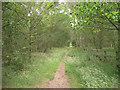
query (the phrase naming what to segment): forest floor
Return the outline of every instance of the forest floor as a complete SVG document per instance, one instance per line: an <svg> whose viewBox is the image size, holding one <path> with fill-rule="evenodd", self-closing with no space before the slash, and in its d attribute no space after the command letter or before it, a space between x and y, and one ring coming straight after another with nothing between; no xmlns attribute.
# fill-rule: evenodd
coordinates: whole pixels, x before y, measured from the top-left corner
<svg viewBox="0 0 120 90"><path fill-rule="evenodd" d="M74 88L118 88L118 70L116 66L118 62L119 61L115 60L115 53L113 49L109 48L109 50L104 48L105 49L99 50L99 52L94 51L89 49L90 50L85 51L79 48L72 48L69 50L69 54L67 56L65 60L65 71L66 73L69 78L69 82L71 87ZM106 59L104 57L104 50L108 51L107 52ZM95 56L96 54L100 56L101 60Z"/></svg>
<svg viewBox="0 0 120 90"><path fill-rule="evenodd" d="M70 88L70 86L68 82L69 78L66 76L65 71L65 66L64 62L66 58L66 57L68 54L68 52L67 52L64 57L63 57L59 67L55 74L54 75L54 79L53 80L49 80L48 82L41 85L36 86L36 88Z"/></svg>
<svg viewBox="0 0 120 90"><path fill-rule="evenodd" d="M104 50L99 51L99 53L96 53L96 51L90 50L85 51L79 48L73 48L75 47L71 48L54 48L45 53L37 52L32 53L32 58L31 56L32 63L27 63L25 64L25 68L21 71L13 71L12 66L4 67L2 68L3 84L2 83L3 88L48 88L93 88L117 88L118 86L118 73L116 65L118 63L115 59L115 52L111 49L107 50L107 56L108 56L105 60L104 55ZM101 56L101 60L94 55L99 54L97 55ZM68 52L69 50L69 54Z"/></svg>
<svg viewBox="0 0 120 90"><path fill-rule="evenodd" d="M31 88L35 87L34 88L38 85L39 86L46 82L47 83L49 81L53 80L55 77L55 71L56 73L58 69L62 60L65 55L67 51L67 49L65 48L52 48L52 50L47 51L49 52L43 53L39 52L35 52L31 54L33 56L31 57L32 63L28 63L24 64L25 66L23 70L21 71L13 71L12 67L14 66L10 65L7 67L3 67L2 70L3 68L2 72L3 70L2 77L3 75L2 79L3 77L2 86L5 88ZM63 63L62 66L64 66Z"/></svg>

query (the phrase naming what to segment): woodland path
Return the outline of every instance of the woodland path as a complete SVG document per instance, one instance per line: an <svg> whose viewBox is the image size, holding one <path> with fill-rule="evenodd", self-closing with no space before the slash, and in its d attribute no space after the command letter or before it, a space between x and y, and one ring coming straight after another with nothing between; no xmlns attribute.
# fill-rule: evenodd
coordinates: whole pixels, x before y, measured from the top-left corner
<svg viewBox="0 0 120 90"><path fill-rule="evenodd" d="M57 71L54 75L54 79L50 81L47 82L47 83L40 85L36 86L36 88L70 88L70 86L68 82L68 78L65 74L65 66L64 62L66 57L68 54L68 52L67 52L64 57L63 57L59 67Z"/></svg>

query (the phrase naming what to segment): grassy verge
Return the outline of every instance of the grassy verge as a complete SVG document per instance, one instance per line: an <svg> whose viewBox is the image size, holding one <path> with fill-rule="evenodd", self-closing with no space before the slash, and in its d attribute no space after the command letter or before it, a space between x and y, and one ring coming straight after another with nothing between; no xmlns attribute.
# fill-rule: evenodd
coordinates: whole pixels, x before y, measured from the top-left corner
<svg viewBox="0 0 120 90"><path fill-rule="evenodd" d="M35 86L40 84L44 81L48 79L54 79L54 74L56 71L60 63L63 56L65 55L66 51L64 48L59 48L61 49L55 49L48 52L44 54L42 53L33 53L32 56L32 64L28 64L26 65L26 69L22 71L13 71L8 68L10 67L6 67L4 68L3 66L3 81L2 79L3 83L3 87L6 88L31 88L35 87Z"/></svg>
<svg viewBox="0 0 120 90"><path fill-rule="evenodd" d="M65 66L66 72L70 79L69 81L71 85L71 87L76 88L118 88L118 75L117 66L116 68L117 60L116 62L115 58L107 58L105 61L102 57L101 61L93 55L97 53L94 51L84 51L80 49L71 49L67 57L66 56ZM114 52L110 51L108 51L108 54L112 56L113 55L115 55ZM99 51L99 54L103 55L103 51ZM89 60L88 58L90 57L91 59Z"/></svg>

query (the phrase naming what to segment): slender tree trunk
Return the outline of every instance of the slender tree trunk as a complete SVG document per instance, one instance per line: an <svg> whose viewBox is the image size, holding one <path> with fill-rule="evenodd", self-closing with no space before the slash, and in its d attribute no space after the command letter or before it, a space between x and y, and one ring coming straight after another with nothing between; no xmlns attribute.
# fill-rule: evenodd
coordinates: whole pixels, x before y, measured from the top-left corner
<svg viewBox="0 0 120 90"><path fill-rule="evenodd" d="M31 23L30 23L30 27L29 27L29 60L31 59ZM30 21L31 22L31 21Z"/></svg>
<svg viewBox="0 0 120 90"><path fill-rule="evenodd" d="M118 50L117 57L119 64L117 65L118 69L118 74L119 78L118 82L119 84L118 83L118 88L120 88L120 2L118 2L119 11L118 9L119 12L118 17L118 28L119 26L118 35Z"/></svg>
<svg viewBox="0 0 120 90"><path fill-rule="evenodd" d="M29 20L29 57L30 63L32 63L31 60L31 36L32 26L31 17L31 13L30 15L31 11L31 7L30 6L29 11L30 17L29 18L30 22Z"/></svg>

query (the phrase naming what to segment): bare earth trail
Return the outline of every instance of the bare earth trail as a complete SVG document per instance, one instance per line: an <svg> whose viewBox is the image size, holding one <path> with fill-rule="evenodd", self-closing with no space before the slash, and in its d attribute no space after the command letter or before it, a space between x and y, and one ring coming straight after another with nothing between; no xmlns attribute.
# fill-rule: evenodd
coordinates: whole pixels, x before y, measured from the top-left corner
<svg viewBox="0 0 120 90"><path fill-rule="evenodd" d="M54 76L54 79L50 81L47 81L49 82L38 86L35 87L37 88L70 88L70 86L68 82L68 78L65 74L65 66L64 62L66 57L68 54L68 52L67 52L64 57L63 57L59 67L57 71Z"/></svg>

